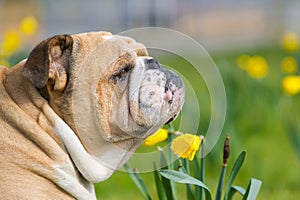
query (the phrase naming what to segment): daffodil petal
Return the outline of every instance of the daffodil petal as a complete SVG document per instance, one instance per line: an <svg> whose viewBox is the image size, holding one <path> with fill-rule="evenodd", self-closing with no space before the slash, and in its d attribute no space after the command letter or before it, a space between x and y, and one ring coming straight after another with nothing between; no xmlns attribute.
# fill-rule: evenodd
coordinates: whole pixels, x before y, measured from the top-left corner
<svg viewBox="0 0 300 200"><path fill-rule="evenodd" d="M0 48L1 54L4 57L8 57L12 55L19 47L21 43L21 39L17 31L13 30L10 30L4 33L4 38L2 44Z"/></svg>
<svg viewBox="0 0 300 200"><path fill-rule="evenodd" d="M246 68L246 70L251 77L254 78L261 78L265 77L268 71L268 64L264 57L260 56L252 56L248 61Z"/></svg>
<svg viewBox="0 0 300 200"><path fill-rule="evenodd" d="M295 58L291 56L288 56L284 58L283 59L281 62L281 70L285 73L295 73L297 71L298 67L298 66L297 62Z"/></svg>
<svg viewBox="0 0 300 200"><path fill-rule="evenodd" d="M20 28L23 33L28 35L32 35L37 32L38 23L35 17L31 16L28 16L26 17L21 21Z"/></svg>
<svg viewBox="0 0 300 200"><path fill-rule="evenodd" d="M184 156L185 152L188 151L189 148L193 140L193 137L195 137L191 134L186 134L179 136L174 139L172 143L171 148L175 154L179 155L180 156Z"/></svg>
<svg viewBox="0 0 300 200"><path fill-rule="evenodd" d="M152 135L146 138L145 142L144 140L144 145L147 146L152 146L167 139L168 137L168 130L166 129L160 129Z"/></svg>
<svg viewBox="0 0 300 200"><path fill-rule="evenodd" d="M188 157L188 158L191 162L194 158L196 151L192 151Z"/></svg>
<svg viewBox="0 0 300 200"><path fill-rule="evenodd" d="M198 136L190 134L186 134L176 137L172 143L171 148L174 153L175 154L182 158L187 158L191 161L194 157L197 150L199 149L200 145L200 139Z"/></svg>
<svg viewBox="0 0 300 200"><path fill-rule="evenodd" d="M282 88L285 94L286 93L288 95L294 95L300 92L300 76L289 76L285 77L282 81Z"/></svg>
<svg viewBox="0 0 300 200"><path fill-rule="evenodd" d="M240 55L237 60L237 65L240 69L245 70L246 70L247 64L250 58L250 56L245 54L241 55Z"/></svg>

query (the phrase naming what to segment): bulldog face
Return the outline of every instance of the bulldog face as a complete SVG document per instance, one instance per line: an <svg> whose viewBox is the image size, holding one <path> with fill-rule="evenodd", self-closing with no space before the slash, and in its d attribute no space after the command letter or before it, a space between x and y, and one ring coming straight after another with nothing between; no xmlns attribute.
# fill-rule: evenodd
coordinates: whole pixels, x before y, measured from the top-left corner
<svg viewBox="0 0 300 200"><path fill-rule="evenodd" d="M56 36L40 43L31 53L23 69L23 75L38 88L43 97L47 99L52 108L58 115L74 132L86 150L101 163L114 170L125 162L131 154L146 137L154 133L158 128L171 121L177 116L183 104L184 98L184 92L183 83L177 74L162 67L158 61L148 55L146 48L141 44L128 37L119 36L104 32L73 35Z"/></svg>
<svg viewBox="0 0 300 200"><path fill-rule="evenodd" d="M139 138L143 139L151 134L163 125L175 119L181 108L183 103L183 84L179 77L172 71L164 69L158 61L151 57L145 56L138 56L135 51L130 51L126 52L125 58L121 57L121 64L117 63L113 63L114 72L105 83L99 81L97 95L99 104L102 109L97 110L100 118L109 120L101 126L109 125L104 131L106 140L113 142L117 142L130 139ZM107 104L107 101L101 101L107 97L111 97L111 104Z"/></svg>

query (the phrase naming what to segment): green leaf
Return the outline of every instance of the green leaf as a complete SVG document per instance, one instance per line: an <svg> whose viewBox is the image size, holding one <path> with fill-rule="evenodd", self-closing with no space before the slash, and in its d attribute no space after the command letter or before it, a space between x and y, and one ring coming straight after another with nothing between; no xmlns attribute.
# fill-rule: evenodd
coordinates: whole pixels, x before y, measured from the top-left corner
<svg viewBox="0 0 300 200"><path fill-rule="evenodd" d="M164 151L160 148L158 148L158 149L160 153L160 168L163 169L168 169L167 162L167 160L164 154Z"/></svg>
<svg viewBox="0 0 300 200"><path fill-rule="evenodd" d="M242 187L238 186L234 186L234 184L231 188L231 189L228 195L228 199L231 200L232 200L233 197L236 192L240 193L242 196L246 193L246 190Z"/></svg>
<svg viewBox="0 0 300 200"><path fill-rule="evenodd" d="M226 173L226 169L227 167L223 165L221 171L220 175L217 189L216 194L216 200L221 200L222 193L222 189L224 184L224 181Z"/></svg>
<svg viewBox="0 0 300 200"><path fill-rule="evenodd" d="M191 184L186 184L186 188L187 200L195 200L195 197L192 189ZM179 169L180 172L186 173L185 174L189 175L189 174L185 168L181 167Z"/></svg>
<svg viewBox="0 0 300 200"><path fill-rule="evenodd" d="M262 183L263 182L259 180L254 178L251 178L250 182L247 188L245 195L243 196L243 200L255 200L260 190Z"/></svg>
<svg viewBox="0 0 300 200"><path fill-rule="evenodd" d="M165 190L161 180L160 177L158 170L157 170L154 162L154 176L156 188L159 200L167 200L167 198Z"/></svg>
<svg viewBox="0 0 300 200"><path fill-rule="evenodd" d="M205 189L206 197L207 200L211 200L211 195L209 190L207 186L202 183L202 182L197 179L182 172L180 172L173 170L160 170L160 172L159 173L164 177L171 180L176 182L179 183L190 184L197 185Z"/></svg>
<svg viewBox="0 0 300 200"><path fill-rule="evenodd" d="M297 127L297 123L294 118L288 117L291 119L287 120L284 120L286 129L291 142L294 147L296 152L299 157L300 155L300 140L299 131Z"/></svg>
<svg viewBox="0 0 300 200"><path fill-rule="evenodd" d="M164 177L162 177L162 183L164 187L167 198L168 199L172 199L176 200L176 195L174 195L174 191L175 185L168 179ZM161 167L162 169L166 169L169 167L166 164L167 162L163 151L161 150L160 151Z"/></svg>
<svg viewBox="0 0 300 200"><path fill-rule="evenodd" d="M164 177L174 181L178 183L191 184L197 185L206 189L209 190L202 182L198 180L193 177L186 174L182 172L180 172L173 170L160 170L160 174Z"/></svg>
<svg viewBox="0 0 300 200"><path fill-rule="evenodd" d="M203 180L201 174L201 170L199 164L198 159L194 158L192 162L194 171L194 177L199 180L203 182ZM196 185L195 188L195 196L202 200L203 199L203 195L202 195L204 192L202 188Z"/></svg>
<svg viewBox="0 0 300 200"><path fill-rule="evenodd" d="M231 171L227 185L225 194L224 199L227 200L228 198L229 192L231 189L233 183L243 163L245 159L246 153L245 151L242 151L239 155Z"/></svg>
<svg viewBox="0 0 300 200"><path fill-rule="evenodd" d="M127 171L130 177L133 181L139 190L142 194L145 199L150 200L152 199L150 195L148 190L143 181L138 173L133 171L126 163L124 166L124 167Z"/></svg>
<svg viewBox="0 0 300 200"><path fill-rule="evenodd" d="M147 197L147 199L149 199L150 200L151 198L150 194L144 182L141 177L139 172L137 171L135 172L134 173L134 174L141 185L143 190L145 193Z"/></svg>

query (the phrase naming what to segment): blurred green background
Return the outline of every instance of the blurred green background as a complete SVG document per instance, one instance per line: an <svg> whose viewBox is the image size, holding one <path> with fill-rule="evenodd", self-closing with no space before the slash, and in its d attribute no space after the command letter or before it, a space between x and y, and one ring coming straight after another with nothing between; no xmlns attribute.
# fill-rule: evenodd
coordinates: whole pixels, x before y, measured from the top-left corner
<svg viewBox="0 0 300 200"><path fill-rule="evenodd" d="M214 191L217 186L217 180L222 161L222 147L225 136L229 134L231 138L231 154L229 165L235 160L239 152L245 149L247 153L247 157L236 183L245 187L251 177L259 178L263 183L258 199L300 199L300 129L299 125L300 87L299 68L300 59L299 40L300 36L299 13L300 5L299 1L239 1L235 0L210 2L169 0L163 1L137 1L133 0L121 1L105 1L95 0L87 2L75 1L9 0L11 1L0 0L0 63L8 66L12 66L27 56L30 50L41 40L55 34L83 32L97 30L105 30L117 33L132 28L148 26L166 27L179 31L192 37L206 49L219 69L224 82L227 99L227 108L226 119L222 134L213 150L207 155L207 185ZM197 95L200 111L200 121L195 121L192 116L188 123L200 125L198 131L205 135L211 116L211 105L209 93L202 77L197 75L188 62L176 55L154 52L162 64L170 66L184 75L192 86ZM96 185L96 189L99 199L139 199L143 198L134 184L125 172L117 171L110 179ZM155 185L152 173L146 173L142 175L151 193L155 195ZM178 185L178 195L185 199L185 187ZM179 43L187 52L189 47ZM147 148L142 146L138 151L143 151ZM187 98L185 106L189 107ZM189 53L196 57L195 52ZM200 65L202 60L198 57Z"/></svg>

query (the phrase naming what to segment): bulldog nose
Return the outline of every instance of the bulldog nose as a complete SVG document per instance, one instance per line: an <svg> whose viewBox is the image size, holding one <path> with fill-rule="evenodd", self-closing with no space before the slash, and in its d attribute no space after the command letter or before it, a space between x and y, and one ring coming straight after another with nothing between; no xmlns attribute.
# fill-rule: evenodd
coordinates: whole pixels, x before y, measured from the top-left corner
<svg viewBox="0 0 300 200"><path fill-rule="evenodd" d="M164 69L163 70L165 73L167 81L166 84L166 88L170 88L171 86L169 85L174 85L178 88L183 88L184 86L183 87L183 82L179 76L174 72L170 70Z"/></svg>
<svg viewBox="0 0 300 200"><path fill-rule="evenodd" d="M147 69L160 69L161 67L161 66L158 60L151 58L149 59L145 59L145 65Z"/></svg>

